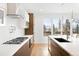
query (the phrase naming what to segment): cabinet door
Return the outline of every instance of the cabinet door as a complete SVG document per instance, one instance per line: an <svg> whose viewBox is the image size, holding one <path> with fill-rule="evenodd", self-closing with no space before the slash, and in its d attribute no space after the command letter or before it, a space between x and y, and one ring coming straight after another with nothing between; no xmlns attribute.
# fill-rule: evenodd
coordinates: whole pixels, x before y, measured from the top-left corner
<svg viewBox="0 0 79 59"><path fill-rule="evenodd" d="M50 38L51 46L51 55L54 56L69 56L69 53L68 53L63 49L56 43L51 39Z"/></svg>
<svg viewBox="0 0 79 59"><path fill-rule="evenodd" d="M23 45L14 55L15 56L29 56L30 54L29 42L30 41L26 42L27 43Z"/></svg>
<svg viewBox="0 0 79 59"><path fill-rule="evenodd" d="M6 14L6 6L5 8L6 4L0 4L0 26L5 26Z"/></svg>
<svg viewBox="0 0 79 59"><path fill-rule="evenodd" d="M70 56L70 54L66 51L60 47L60 51L59 49L61 56Z"/></svg>
<svg viewBox="0 0 79 59"><path fill-rule="evenodd" d="M48 49L51 55L51 41L49 37L48 38Z"/></svg>
<svg viewBox="0 0 79 59"><path fill-rule="evenodd" d="M60 56L61 55L59 51L59 49L56 43L52 40L51 41L51 52L52 56Z"/></svg>
<svg viewBox="0 0 79 59"><path fill-rule="evenodd" d="M33 35L33 17L34 19L33 13L28 13L29 15L29 25L28 29L25 29L25 35Z"/></svg>

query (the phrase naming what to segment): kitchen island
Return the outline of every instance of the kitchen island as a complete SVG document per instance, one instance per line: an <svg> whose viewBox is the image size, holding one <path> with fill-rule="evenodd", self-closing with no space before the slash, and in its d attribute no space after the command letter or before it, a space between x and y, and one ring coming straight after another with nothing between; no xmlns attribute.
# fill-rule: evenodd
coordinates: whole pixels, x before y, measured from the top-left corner
<svg viewBox="0 0 79 59"><path fill-rule="evenodd" d="M20 55L17 55L19 54L17 52L26 44L27 44L28 42L28 48L32 47L30 46L29 45L31 45L31 43L29 43L30 42L28 41L32 39L33 41L33 35L27 35L25 36L21 36L24 37L28 37L28 39L27 39L20 44L3 44L3 42L0 46L0 56L14 56L12 55L17 56L18 56L22 55L20 56L24 56L22 53L24 52L20 52ZM27 48L25 48L26 50L27 52ZM26 56L27 56L27 55L26 54Z"/></svg>
<svg viewBox="0 0 79 59"><path fill-rule="evenodd" d="M67 40L70 40L70 42L60 42L55 39L56 38L62 38L66 39L66 37L62 36L57 36L52 35L48 36L48 49L50 52L52 56L79 56L79 38L73 37L71 37ZM59 50L60 50L60 51L59 52Z"/></svg>

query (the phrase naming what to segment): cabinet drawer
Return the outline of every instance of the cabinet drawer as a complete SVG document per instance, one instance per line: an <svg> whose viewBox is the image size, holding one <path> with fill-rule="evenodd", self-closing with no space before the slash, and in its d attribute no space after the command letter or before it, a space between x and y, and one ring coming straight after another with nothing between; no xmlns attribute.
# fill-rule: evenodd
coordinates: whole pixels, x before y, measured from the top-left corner
<svg viewBox="0 0 79 59"><path fill-rule="evenodd" d="M52 39L50 39L51 41L51 45L57 48L58 46L57 42L56 44Z"/></svg>
<svg viewBox="0 0 79 59"><path fill-rule="evenodd" d="M70 56L70 54L66 51L60 47L60 49L59 50L61 55L64 56Z"/></svg>
<svg viewBox="0 0 79 59"><path fill-rule="evenodd" d="M29 56L30 55L29 51L30 53L29 42L29 41L25 43L14 55L15 56Z"/></svg>
<svg viewBox="0 0 79 59"><path fill-rule="evenodd" d="M52 44L51 55L54 56L61 56L61 55L57 47L54 47Z"/></svg>
<svg viewBox="0 0 79 59"><path fill-rule="evenodd" d="M62 48L55 42L51 39L50 40L51 44L50 42L51 54L53 56L69 56L69 53Z"/></svg>

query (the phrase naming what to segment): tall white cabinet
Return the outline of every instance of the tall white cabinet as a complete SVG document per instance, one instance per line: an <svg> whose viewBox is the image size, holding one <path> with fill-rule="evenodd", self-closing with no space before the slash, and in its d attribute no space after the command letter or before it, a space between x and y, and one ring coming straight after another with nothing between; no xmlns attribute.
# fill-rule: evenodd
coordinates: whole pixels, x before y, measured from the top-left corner
<svg viewBox="0 0 79 59"><path fill-rule="evenodd" d="M6 10L7 12L6 4L4 3L0 3L0 26L1 26L5 25L6 21L5 18L6 20Z"/></svg>

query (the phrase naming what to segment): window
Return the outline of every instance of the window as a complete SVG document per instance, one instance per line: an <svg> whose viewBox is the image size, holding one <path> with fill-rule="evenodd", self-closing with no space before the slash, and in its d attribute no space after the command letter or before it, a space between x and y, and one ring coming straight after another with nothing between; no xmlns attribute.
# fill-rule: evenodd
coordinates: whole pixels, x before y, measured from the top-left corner
<svg viewBox="0 0 79 59"><path fill-rule="evenodd" d="M61 20L57 18L58 19L53 19L53 34L61 34Z"/></svg>
<svg viewBox="0 0 79 59"><path fill-rule="evenodd" d="M0 25L3 25L4 23L4 11L2 10L0 10Z"/></svg>
<svg viewBox="0 0 79 59"><path fill-rule="evenodd" d="M76 20L77 19L73 20L72 25L72 30L73 34L79 34L79 20L78 19Z"/></svg>
<svg viewBox="0 0 79 59"><path fill-rule="evenodd" d="M42 32L44 32L44 36L45 36L51 35L51 19L46 19L45 18L43 27L44 31Z"/></svg>
<svg viewBox="0 0 79 59"><path fill-rule="evenodd" d="M69 19L63 19L62 24L62 28L63 26L62 30L63 28L62 33L64 35L68 35L66 34L70 35L70 23Z"/></svg>

